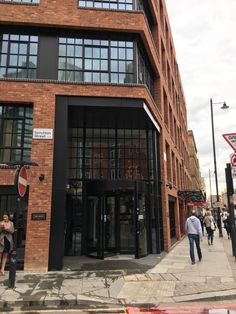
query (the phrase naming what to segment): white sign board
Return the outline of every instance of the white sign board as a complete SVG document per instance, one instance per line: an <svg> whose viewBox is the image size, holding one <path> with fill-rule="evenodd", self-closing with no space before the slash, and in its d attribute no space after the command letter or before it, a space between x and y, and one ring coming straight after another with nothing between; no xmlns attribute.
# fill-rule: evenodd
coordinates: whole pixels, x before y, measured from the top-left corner
<svg viewBox="0 0 236 314"><path fill-rule="evenodd" d="M235 179L236 177L236 167L231 167L232 174L232 178Z"/></svg>
<svg viewBox="0 0 236 314"><path fill-rule="evenodd" d="M43 128L34 128L33 131L33 139L43 139L41 140L48 139L53 139L53 129Z"/></svg>

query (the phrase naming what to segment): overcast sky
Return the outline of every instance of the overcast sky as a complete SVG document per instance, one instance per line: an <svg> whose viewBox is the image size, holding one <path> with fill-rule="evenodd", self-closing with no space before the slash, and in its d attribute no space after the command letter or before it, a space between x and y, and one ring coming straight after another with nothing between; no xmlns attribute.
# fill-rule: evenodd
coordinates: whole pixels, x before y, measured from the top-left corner
<svg viewBox="0 0 236 314"><path fill-rule="evenodd" d="M209 169L211 172L212 194L216 194L214 172L210 109L210 97L214 103L224 101L231 107L225 111L220 109L221 105L214 104L214 113L215 135L219 192L223 191L226 187L225 180L225 171L226 163L230 162L230 154L234 152L227 142L223 139L222 134L227 133L236 133L236 0L166 0L166 4L173 36L175 49L187 105L188 121L188 129L193 130L196 143L201 170L202 175L205 179L207 193L209 196ZM234 186L236 189L236 182L234 179Z"/></svg>

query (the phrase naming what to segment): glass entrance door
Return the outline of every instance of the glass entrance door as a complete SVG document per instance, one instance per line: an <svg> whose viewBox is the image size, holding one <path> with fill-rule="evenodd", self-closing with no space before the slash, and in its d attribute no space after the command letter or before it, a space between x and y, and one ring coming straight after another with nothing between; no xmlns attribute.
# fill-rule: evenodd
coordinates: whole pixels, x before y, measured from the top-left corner
<svg viewBox="0 0 236 314"><path fill-rule="evenodd" d="M142 185L135 184L134 189L124 190L108 191L100 195L87 197L86 210L87 223L86 226L86 254L90 256L103 259L104 257L119 254L133 254L137 258L147 255L147 243L146 212L146 192Z"/></svg>
<svg viewBox="0 0 236 314"><path fill-rule="evenodd" d="M103 220L103 216L101 212L101 198L96 196L91 196L87 198L87 220L86 231L87 229L86 236L86 254L89 256L97 258L103 258L102 241L103 240L102 235Z"/></svg>
<svg viewBox="0 0 236 314"><path fill-rule="evenodd" d="M116 214L117 216L116 201L116 196L114 195L109 195L102 198L104 203L102 207L103 221L103 231L102 229L103 235L103 257L116 254L117 250L117 219Z"/></svg>
<svg viewBox="0 0 236 314"><path fill-rule="evenodd" d="M145 256L148 254L147 245L147 227L146 220L147 222L146 215L146 202L145 195L144 191L140 191L136 190L136 241L136 249L135 256L136 258L140 258Z"/></svg>
<svg viewBox="0 0 236 314"><path fill-rule="evenodd" d="M107 195L103 196L91 196L87 198L87 227L86 248L86 252L88 256L99 258L103 258L117 253L117 227L116 220L117 222L116 213L117 215L116 206L116 196L112 195Z"/></svg>
<svg viewBox="0 0 236 314"><path fill-rule="evenodd" d="M117 202L119 215L119 219L118 223L119 229L119 253L124 254L135 254L135 227L134 204L134 197L133 193L125 193L117 196Z"/></svg>

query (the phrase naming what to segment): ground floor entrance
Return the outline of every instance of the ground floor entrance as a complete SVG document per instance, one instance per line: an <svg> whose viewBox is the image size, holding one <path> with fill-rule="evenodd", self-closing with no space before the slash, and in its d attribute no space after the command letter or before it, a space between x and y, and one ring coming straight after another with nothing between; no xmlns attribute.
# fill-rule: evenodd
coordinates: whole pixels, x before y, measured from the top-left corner
<svg viewBox="0 0 236 314"><path fill-rule="evenodd" d="M147 232L146 209L146 186L145 182L141 182L135 181L126 183L118 182L106 182L97 181L88 183L86 188L87 194L87 212L86 219L87 223L85 244L86 248L86 255L98 258L102 258L117 254L132 254L137 258L147 255ZM111 185L108 190L103 190L103 187ZM122 188L113 189L118 186Z"/></svg>
<svg viewBox="0 0 236 314"><path fill-rule="evenodd" d="M80 256L84 255L99 259L118 254L132 254L136 259L151 253L159 254L164 248L160 174L159 128L142 100L78 97L57 97L56 116L52 203L49 264L49 269L62 269L64 256Z"/></svg>

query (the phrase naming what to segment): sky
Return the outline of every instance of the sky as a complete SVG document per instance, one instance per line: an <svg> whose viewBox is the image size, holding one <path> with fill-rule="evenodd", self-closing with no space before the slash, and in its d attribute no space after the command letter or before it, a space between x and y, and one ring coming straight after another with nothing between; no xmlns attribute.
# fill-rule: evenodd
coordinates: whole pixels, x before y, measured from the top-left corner
<svg viewBox="0 0 236 314"><path fill-rule="evenodd" d="M217 168L219 193L226 189L225 176L225 171L226 163L230 163L230 156L234 151L224 139L221 134L232 133L236 133L236 0L166 0L166 4L173 37L177 61L179 68L186 102L188 119L188 129L193 131L198 153L201 174L205 178L206 190L208 197L210 193L209 169L211 173L211 191L214 196L216 193L214 171L214 165L211 127L210 98L213 102L213 113ZM230 108L226 110L221 110L221 104L216 103L225 101ZM234 178L234 186L236 189L236 181Z"/></svg>

